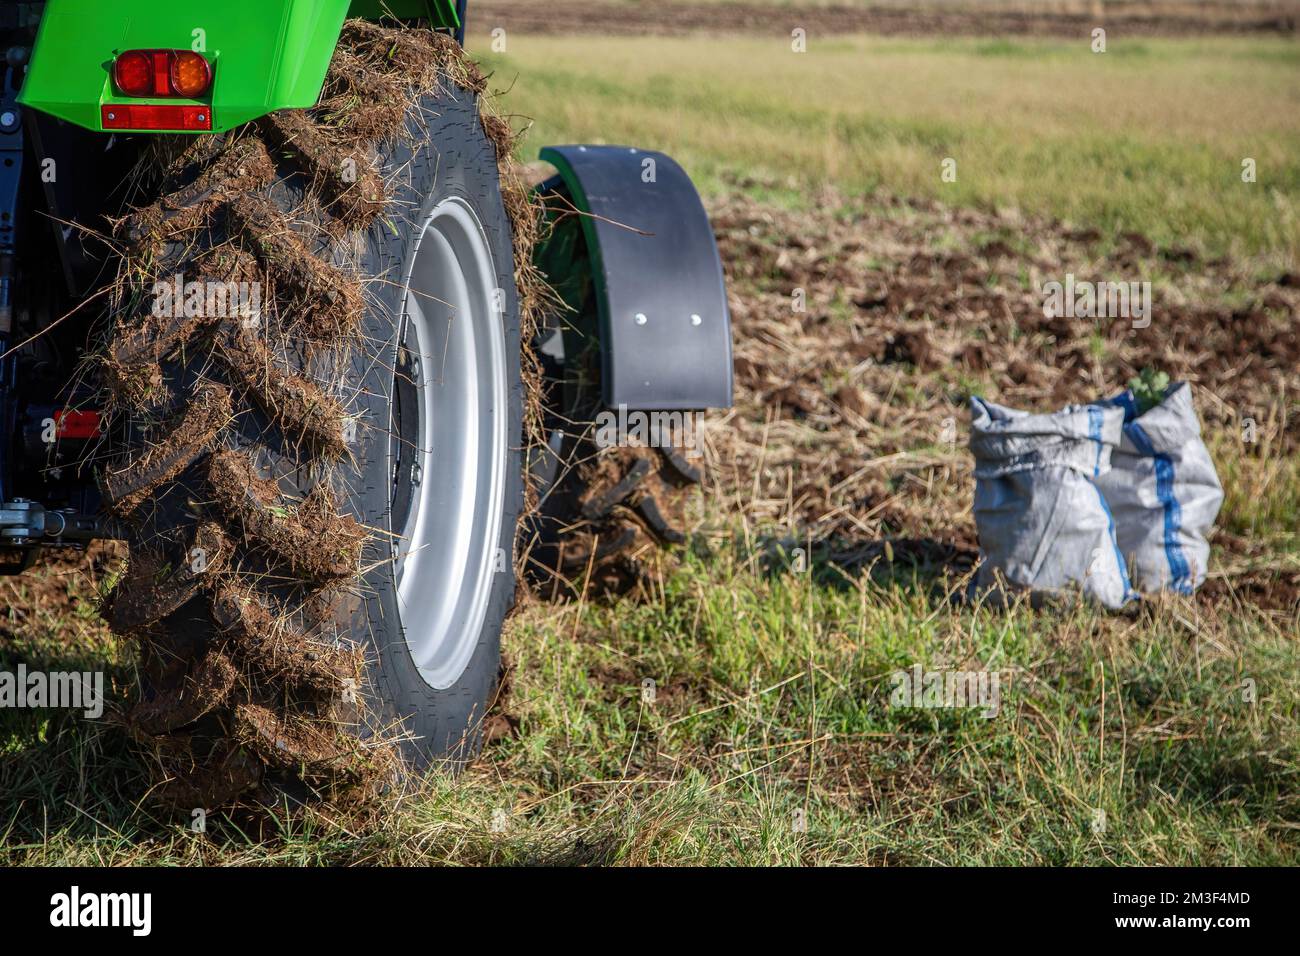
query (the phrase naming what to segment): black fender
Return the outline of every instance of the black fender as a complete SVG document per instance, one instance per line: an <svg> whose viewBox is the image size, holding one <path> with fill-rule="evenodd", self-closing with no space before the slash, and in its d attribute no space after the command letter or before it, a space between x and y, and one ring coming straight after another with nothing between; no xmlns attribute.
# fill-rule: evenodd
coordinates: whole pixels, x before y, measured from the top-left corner
<svg viewBox="0 0 1300 956"><path fill-rule="evenodd" d="M562 194L579 213L599 315L602 397L606 407L634 410L695 410L732 407L733 397L731 328L723 272L713 232L699 195L682 167L663 153L621 146L568 145L543 148L540 158L556 167L558 175L540 186L538 191Z"/></svg>

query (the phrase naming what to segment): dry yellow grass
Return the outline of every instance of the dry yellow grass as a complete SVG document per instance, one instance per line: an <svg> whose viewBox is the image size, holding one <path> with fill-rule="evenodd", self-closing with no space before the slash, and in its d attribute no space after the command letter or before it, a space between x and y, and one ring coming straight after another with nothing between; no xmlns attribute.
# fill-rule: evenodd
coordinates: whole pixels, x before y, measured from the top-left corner
<svg viewBox="0 0 1300 956"><path fill-rule="evenodd" d="M988 205L1013 205L1115 230L1136 230L1165 241L1199 240L1211 249L1272 253L1277 265L1293 264L1300 247L1300 87L1295 82L1300 46L1281 38L1109 41L1106 54L1091 53L1087 41L948 39L922 40L810 36L806 54L792 53L786 38L718 37L575 38L509 35L504 54L478 50L497 71L493 85L508 89L507 108L536 122L530 142L624 142L663 150L679 158L707 190L718 190L727 171L779 177L796 200L817 182ZM1242 183L1242 161L1255 159L1257 183ZM943 159L956 160L957 182L941 181Z"/></svg>

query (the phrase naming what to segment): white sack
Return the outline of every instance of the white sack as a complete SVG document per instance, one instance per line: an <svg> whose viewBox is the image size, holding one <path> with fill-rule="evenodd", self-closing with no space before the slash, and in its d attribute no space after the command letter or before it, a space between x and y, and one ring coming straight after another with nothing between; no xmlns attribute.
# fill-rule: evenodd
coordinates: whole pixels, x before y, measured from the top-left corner
<svg viewBox="0 0 1300 956"><path fill-rule="evenodd" d="M971 446L976 463L974 512L983 560L976 578L977 587L993 586L1000 576L1014 586L1043 591L1076 590L1112 609L1134 597L1116 539L1116 531L1107 504L1093 480L1109 471L1112 451L1119 445L1124 414L1120 406L1071 406L1057 413L1040 415L1009 409L973 396Z"/></svg>
<svg viewBox="0 0 1300 956"><path fill-rule="evenodd" d="M1138 416L1134 396L1128 391L1102 404L1119 408L1125 413L1121 440L1111 457L1111 469L1096 479L1114 518L1120 553L1127 559L1137 588L1148 593L1166 589L1189 595L1204 581L1209 557L1208 536L1223 500L1223 492L1212 461L1201 436L1200 423L1193 405L1189 383L1172 384L1160 404Z"/></svg>

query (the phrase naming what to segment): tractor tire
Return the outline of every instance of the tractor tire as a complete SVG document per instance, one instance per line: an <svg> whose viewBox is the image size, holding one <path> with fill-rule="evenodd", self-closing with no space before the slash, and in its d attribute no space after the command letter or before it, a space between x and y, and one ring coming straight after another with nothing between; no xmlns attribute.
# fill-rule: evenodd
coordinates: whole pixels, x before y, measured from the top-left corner
<svg viewBox="0 0 1300 956"><path fill-rule="evenodd" d="M139 207L117 227L129 250L119 280L118 313L99 367L109 395L113 459L100 478L106 505L129 529L130 564L106 606L111 626L139 644L140 691L123 722L153 758L156 800L177 808L262 805L289 797L364 801L410 768L460 765L477 753L499 675L501 630L515 599L514 544L523 503L522 426L526 394L520 365L521 287L529 281L530 203L511 170L510 127L484 108L485 79L452 40L437 34L348 21L317 108L279 112L224 136L166 143L141 174L156 180L154 201ZM260 283L260 309L216 315L210 295L197 315L147 308L173 276L215 283Z"/></svg>
<svg viewBox="0 0 1300 956"><path fill-rule="evenodd" d="M558 433L560 474L532 517L534 543L528 563L534 584L550 599L581 596L650 598L657 594L656 573L671 565L672 555L689 541L691 495L702 482L701 469L687 460L681 449L599 448L591 438L592 427L576 431L568 427Z"/></svg>

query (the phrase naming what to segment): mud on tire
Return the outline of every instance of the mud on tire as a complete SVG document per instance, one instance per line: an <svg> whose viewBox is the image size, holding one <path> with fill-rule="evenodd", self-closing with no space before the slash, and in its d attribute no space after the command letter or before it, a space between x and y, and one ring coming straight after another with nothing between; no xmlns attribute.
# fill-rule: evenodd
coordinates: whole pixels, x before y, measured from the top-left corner
<svg viewBox="0 0 1300 956"><path fill-rule="evenodd" d="M317 108L282 112L225 135L163 142L142 171L157 198L118 224L128 251L119 279L114 324L98 367L109 396L112 459L100 471L106 504L129 528L130 562L106 609L111 625L140 649L140 694L123 719L158 769L154 798L181 808L257 802L286 793L365 796L390 781L399 759L415 766L473 755L497 676L500 629L514 598L514 567L508 559L492 580L483 627L459 680L439 690L423 680L404 639L395 598L392 502L403 482L392 408L401 369L402 283L421 217L437 199L455 195L477 213L496 269L507 360L509 449L499 549L509 557L522 501L521 425L525 402L519 359L520 315L528 312L530 213L526 192L509 171L511 134L504 121L480 109L486 81L450 39L427 31L394 30L352 20L346 25ZM253 316L154 315L154 283L183 280L261 283L261 311Z"/></svg>

